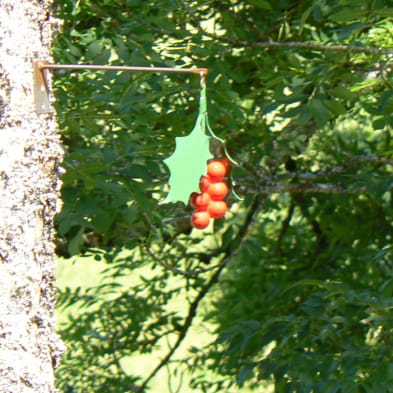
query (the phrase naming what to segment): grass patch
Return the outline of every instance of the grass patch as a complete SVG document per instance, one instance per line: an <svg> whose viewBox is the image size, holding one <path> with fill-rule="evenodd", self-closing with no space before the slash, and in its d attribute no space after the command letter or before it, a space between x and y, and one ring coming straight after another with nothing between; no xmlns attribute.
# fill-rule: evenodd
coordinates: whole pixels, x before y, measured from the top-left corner
<svg viewBox="0 0 393 393"><path fill-rule="evenodd" d="M81 287L82 293L89 288L98 286L104 282L109 283L105 271L109 266L106 262L95 260L93 256L67 259L59 258L56 272L58 288L62 290L68 287L74 289ZM180 363L175 362L170 365L161 369L149 384L151 392L170 393L180 392L185 393L194 393L198 391L190 388L190 377ZM174 334L163 341L161 349L156 350L151 354L143 354L123 357L120 362L125 373L136 375L147 376L166 354L176 338ZM189 356L189 349L194 345L202 346L211 342L214 338L211 333L215 327L203 321L197 316L185 339L175 354L173 360L180 360ZM140 275L147 277L152 275L151 269L145 266L132 271L132 274L116 278L116 282L121 284L123 288L131 287L138 283ZM76 303L64 309L58 309L56 315L58 327L64 327L69 321L70 317L75 316L79 313L86 311L86 309L80 309L79 305ZM168 305L168 309L184 316L188 309L188 300L183 296L175 296ZM181 286L181 279L171 278L170 286ZM248 393L252 391L244 388L237 388L236 393ZM211 372L207 371L211 378L216 377Z"/></svg>

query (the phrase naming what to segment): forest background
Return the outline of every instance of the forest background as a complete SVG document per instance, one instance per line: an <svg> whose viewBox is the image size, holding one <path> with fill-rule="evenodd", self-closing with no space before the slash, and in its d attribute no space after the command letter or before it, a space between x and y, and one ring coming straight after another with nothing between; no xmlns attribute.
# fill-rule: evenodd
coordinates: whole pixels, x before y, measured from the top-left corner
<svg viewBox="0 0 393 393"><path fill-rule="evenodd" d="M275 392L371 393L391 392L393 384L392 337L393 318L392 223L393 152L392 27L393 10L386 1L322 0L304 1L128 0L58 0L55 14L64 21L54 51L58 63L76 63L209 68L207 87L209 121L216 135L225 140L228 151L238 164L232 171L233 188L242 198L229 197L230 212L203 232L190 227L190 208L181 203L160 204L168 193L168 169L163 162L175 149L175 137L187 135L193 128L199 109L200 79L194 75L87 71L54 73L56 106L66 152L62 194L64 206L57 218L59 269L59 329L68 349L56 376L61 392L127 392L164 391L162 375L168 373L168 392L247 392L267 388Z"/></svg>

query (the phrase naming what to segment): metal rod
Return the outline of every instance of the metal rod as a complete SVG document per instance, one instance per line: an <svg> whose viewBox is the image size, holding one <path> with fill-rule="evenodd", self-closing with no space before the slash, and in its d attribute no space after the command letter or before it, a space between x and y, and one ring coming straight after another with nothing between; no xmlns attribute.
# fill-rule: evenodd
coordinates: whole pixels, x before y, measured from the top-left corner
<svg viewBox="0 0 393 393"><path fill-rule="evenodd" d="M187 73L200 74L201 88L205 87L205 79L208 72L208 68L188 68L166 67L153 67L131 66L111 66L99 65L77 64L50 64L47 60L37 59L33 61L34 87L34 97L37 113L45 113L49 111L49 87L47 81L47 75L48 69L89 70L120 71L160 72Z"/></svg>
<svg viewBox="0 0 393 393"><path fill-rule="evenodd" d="M96 65L74 64L52 64L41 62L38 67L41 69L58 69L81 70L95 70L118 71L129 71L152 72L166 72L185 73L189 73L198 74L202 77L206 76L208 72L208 68L188 68L166 67L153 67L131 66L112 66Z"/></svg>

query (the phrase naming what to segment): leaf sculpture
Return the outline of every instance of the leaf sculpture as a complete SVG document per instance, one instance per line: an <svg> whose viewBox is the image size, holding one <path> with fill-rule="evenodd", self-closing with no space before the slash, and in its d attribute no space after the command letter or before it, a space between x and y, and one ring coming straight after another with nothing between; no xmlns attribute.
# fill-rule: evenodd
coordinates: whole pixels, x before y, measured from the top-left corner
<svg viewBox="0 0 393 393"><path fill-rule="evenodd" d="M200 105L199 114L192 132L188 136L175 138L176 142L176 146L175 150L171 156L164 160L169 169L170 173L169 182L170 190L164 202L170 202L181 201L187 205L190 195L194 192L199 192L199 180L206 170L206 165L208 160L213 157L210 151L210 137L206 134L207 122L206 87L204 86L201 92Z"/></svg>

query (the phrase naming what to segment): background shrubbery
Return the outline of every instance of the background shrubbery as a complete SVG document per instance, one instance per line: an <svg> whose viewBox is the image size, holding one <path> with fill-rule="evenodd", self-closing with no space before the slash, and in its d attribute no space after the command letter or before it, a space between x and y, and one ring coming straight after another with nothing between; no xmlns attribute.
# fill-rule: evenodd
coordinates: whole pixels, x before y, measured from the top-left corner
<svg viewBox="0 0 393 393"><path fill-rule="evenodd" d="M62 322L60 331L69 349L58 372L58 386L62 392L141 392L146 390L157 371L169 367L170 375L186 373L189 386L199 392L232 391L240 392L270 384L274 392L372 393L392 392L393 375L392 348L392 167L392 107L392 50L379 50L392 47L392 9L383 1L261 1L167 0L157 1L107 0L90 1L58 0L57 15L64 20L63 32L58 36L55 52L57 62L76 63L209 67L207 83L209 120L216 134L227 141L228 150L240 165L234 171L237 191L245 200L231 199L231 212L205 233L190 229L189 210L180 203L160 204L167 192L168 171L162 160L173 152L175 137L190 133L198 113L199 79L193 75L101 72L56 73L55 84L58 114L67 151L63 191L64 209L57 219L59 256L75 261L74 269L84 274L84 258L95 258L101 279L82 289L60 281L59 307ZM207 342L187 341L188 352L181 347L196 322L210 326ZM148 354L155 360L144 370L127 366L127 360Z"/></svg>

